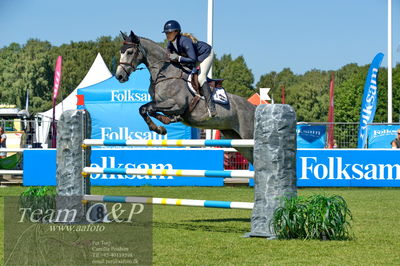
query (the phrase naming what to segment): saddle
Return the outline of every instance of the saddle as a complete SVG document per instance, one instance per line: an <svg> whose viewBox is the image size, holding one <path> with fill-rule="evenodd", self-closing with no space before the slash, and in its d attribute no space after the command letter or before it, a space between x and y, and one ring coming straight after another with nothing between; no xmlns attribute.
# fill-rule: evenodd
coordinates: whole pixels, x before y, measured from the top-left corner
<svg viewBox="0 0 400 266"><path fill-rule="evenodd" d="M204 96L201 92L201 88L198 79L198 73L199 69L197 69L191 73L188 79L189 90L193 93L194 93L194 97L189 105L189 112L190 112L194 109L201 98L203 96ZM209 85L213 95L215 94L216 90L220 88L220 89L224 90L222 86L223 80L225 79L211 79L207 78L207 81Z"/></svg>
<svg viewBox="0 0 400 266"><path fill-rule="evenodd" d="M197 71L193 73L192 73L190 81L193 88L196 93L202 96L201 91L200 85L198 79L198 73ZM216 88L218 88L222 87L222 82L223 84L224 79L211 79L207 78L207 81L212 91Z"/></svg>

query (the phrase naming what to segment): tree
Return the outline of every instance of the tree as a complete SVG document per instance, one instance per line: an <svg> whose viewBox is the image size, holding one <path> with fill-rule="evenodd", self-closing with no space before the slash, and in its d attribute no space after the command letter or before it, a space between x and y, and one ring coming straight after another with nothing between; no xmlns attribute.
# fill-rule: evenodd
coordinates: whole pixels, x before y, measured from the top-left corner
<svg viewBox="0 0 400 266"><path fill-rule="evenodd" d="M120 49L122 42L122 41L121 37L117 37L113 39L112 38L111 36L102 36L97 39L96 44L96 51L100 53L108 66L108 67L111 71L114 67L113 64L113 60L118 60L119 62L120 53Z"/></svg>
<svg viewBox="0 0 400 266"><path fill-rule="evenodd" d="M52 47L49 42L43 42L35 39L31 39L22 47L16 44L12 44L8 47L1 50L0 55L2 68L0 81L0 86L2 93L2 102L16 105L18 108L25 108L25 101L27 92L29 91L31 111L35 112L42 109L47 103L46 97L51 97L51 93L49 89L52 80L51 75L52 71L48 61L50 61L49 52Z"/></svg>
<svg viewBox="0 0 400 266"><path fill-rule="evenodd" d="M269 73L261 76L259 81L257 82L256 87L257 88L271 88L271 92L275 92L276 90L276 86L278 72L273 71Z"/></svg>
<svg viewBox="0 0 400 266"><path fill-rule="evenodd" d="M11 104L15 104L16 98L14 88L14 81L20 78L20 70L21 65L19 63L20 55L22 48L19 44L15 43L11 43L8 47L5 47L0 50L0 91L1 103Z"/></svg>
<svg viewBox="0 0 400 266"><path fill-rule="evenodd" d="M252 95L254 91L252 84L254 81L254 77L251 71L247 66L243 57L244 56L239 56L233 61L231 55L223 55L220 60L216 59L214 61L214 65L213 76L216 78L221 78L225 79L224 84L224 88L229 92L246 98Z"/></svg>
<svg viewBox="0 0 400 266"><path fill-rule="evenodd" d="M281 102L282 96L282 89L281 91L282 86L285 86L286 90L286 94L288 93L287 88L289 88L296 82L297 78L295 74L289 69L291 68L285 68L279 73L273 71L260 77L260 81L256 84L256 88L271 88L270 95L274 97L274 101L279 102Z"/></svg>
<svg viewBox="0 0 400 266"><path fill-rule="evenodd" d="M15 87L19 91L16 104L22 108L26 98L26 93L28 90L30 97L30 105L32 113L42 110L43 106L48 107L48 102L52 94L54 67L55 63L51 63L51 57L49 51L53 48L49 42L43 42L38 40L30 39L24 47L20 58L21 62L29 62L23 65L23 69L20 73L22 78L19 82L15 83Z"/></svg>
<svg viewBox="0 0 400 266"><path fill-rule="evenodd" d="M359 118L364 82L366 72L364 73L357 64L349 64L344 66L340 69L335 72L335 93L334 97L335 101L335 121L342 122L358 122Z"/></svg>
<svg viewBox="0 0 400 266"><path fill-rule="evenodd" d="M326 122L327 118L329 102L329 79L327 73L317 70L312 70L299 77L297 82L286 89L287 93L286 99L287 103L293 106L296 112L297 118L298 121L317 122Z"/></svg>

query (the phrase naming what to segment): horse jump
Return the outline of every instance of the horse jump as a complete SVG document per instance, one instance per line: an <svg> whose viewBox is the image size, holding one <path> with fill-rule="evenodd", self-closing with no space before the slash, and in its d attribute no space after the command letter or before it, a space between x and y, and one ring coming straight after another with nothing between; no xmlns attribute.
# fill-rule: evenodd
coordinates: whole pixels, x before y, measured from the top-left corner
<svg viewBox="0 0 400 266"><path fill-rule="evenodd" d="M241 171L245 177L255 177L255 203L246 203L215 201L207 201L155 198L151 200L143 197L141 202L156 204L163 204L181 206L195 206L221 208L236 208L253 209L251 223L251 232L246 236L252 236L272 238L275 236L269 226L274 210L278 207L283 196L291 197L297 194L295 165L296 149L296 141L295 128L296 122L294 110L289 105L262 105L257 108L256 113L254 148L254 173L247 171ZM90 173L169 175L200 176L233 176L234 171L179 170L133 169L90 168L90 146L99 145L128 145L137 146L139 142L129 141L103 141L87 139L91 134L89 113L76 110L71 110L64 113L58 124L57 172L58 196L79 196L77 200L60 200L57 204L58 209L70 209L75 207L82 212L84 218L86 206L82 201L130 202L142 197L121 197L96 195L90 195L90 181L88 177ZM234 144L233 140L218 141L200 144L201 140L193 140L193 145L229 145L242 145L253 146L250 142L245 144L247 140ZM189 142L177 141L171 141L172 145L181 145L190 146ZM86 177L82 179L82 171ZM167 146L167 142L161 143Z"/></svg>

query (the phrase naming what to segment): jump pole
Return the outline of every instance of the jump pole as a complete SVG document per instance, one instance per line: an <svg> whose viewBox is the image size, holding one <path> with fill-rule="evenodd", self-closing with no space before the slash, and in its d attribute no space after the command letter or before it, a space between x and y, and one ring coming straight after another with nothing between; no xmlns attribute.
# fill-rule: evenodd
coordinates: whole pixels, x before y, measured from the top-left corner
<svg viewBox="0 0 400 266"><path fill-rule="evenodd" d="M113 140L91 139L85 139L83 142L83 147L92 146L127 146L150 147L154 146L169 147L217 147L230 147L234 148L239 147L254 147L254 139L247 139L243 140L241 139L223 140L225 139L219 140L189 139L167 140Z"/></svg>
<svg viewBox="0 0 400 266"><path fill-rule="evenodd" d="M254 178L254 171L238 170L221 171L213 170L192 170L170 169L144 169L122 168L109 168L89 167L85 167L82 173L83 175L98 174L108 174L131 175L138 175L161 176L174 176L197 177L213 177L236 178Z"/></svg>
<svg viewBox="0 0 400 266"><path fill-rule="evenodd" d="M274 105L261 105L257 107L255 115L254 148L254 158L255 192L253 210L251 220L251 231L245 236L250 237L263 237L274 240L275 234L269 226L275 209L280 206L283 197L292 197L297 195L296 176L296 118L294 110L288 105L272 104ZM57 209L74 208L79 210L77 216L85 218L87 204L82 204L82 200L91 201L90 188L89 176L90 160L90 146L107 146L107 142L85 143L83 142L91 137L91 126L89 113L81 110L70 110L63 113L59 122L57 141L57 190L59 196L76 196L68 200L57 200ZM176 202L181 203L185 200L171 199L165 199L164 202L171 202L167 205L180 205ZM85 175L82 179L82 169L87 170ZM197 206L204 205L204 201L199 201ZM223 146L222 143L217 144L213 143L212 146ZM138 146L138 143L131 142L133 146ZM108 196L98 196L105 200ZM124 197L117 197L113 200L120 199ZM252 145L247 143L242 145Z"/></svg>
<svg viewBox="0 0 400 266"><path fill-rule="evenodd" d="M95 195L84 195L82 200L90 201L107 202L130 203L141 203L157 205L185 206L196 207L216 208L239 209L253 209L254 204L250 202L241 202L221 201L203 200L181 199L163 198L141 197L117 196Z"/></svg>

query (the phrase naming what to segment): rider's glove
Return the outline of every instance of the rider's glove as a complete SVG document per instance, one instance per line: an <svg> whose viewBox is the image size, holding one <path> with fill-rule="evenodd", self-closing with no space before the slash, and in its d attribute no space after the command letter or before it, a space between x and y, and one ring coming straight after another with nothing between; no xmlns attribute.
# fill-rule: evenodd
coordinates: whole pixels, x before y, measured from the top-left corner
<svg viewBox="0 0 400 266"><path fill-rule="evenodd" d="M173 54L169 54L169 57L170 61L175 62L179 62L179 55L175 53L171 53Z"/></svg>

